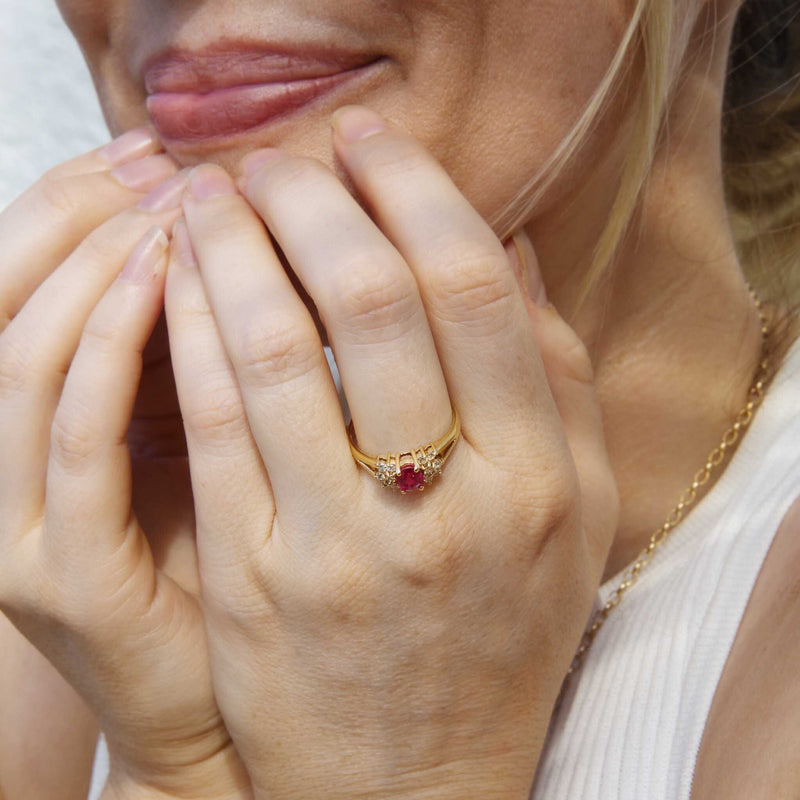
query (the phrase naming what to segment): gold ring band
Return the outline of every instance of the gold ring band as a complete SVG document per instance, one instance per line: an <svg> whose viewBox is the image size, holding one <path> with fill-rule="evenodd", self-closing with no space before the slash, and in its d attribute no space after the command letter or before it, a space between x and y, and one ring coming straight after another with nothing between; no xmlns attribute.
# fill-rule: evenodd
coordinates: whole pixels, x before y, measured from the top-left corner
<svg viewBox="0 0 800 800"><path fill-rule="evenodd" d="M422 490L441 474L442 468L460 435L460 417L453 407L451 424L446 433L437 440L401 453L393 453L371 456L363 452L356 446L352 422L348 428L351 453L355 461L367 470L386 488L395 489L403 493Z"/></svg>

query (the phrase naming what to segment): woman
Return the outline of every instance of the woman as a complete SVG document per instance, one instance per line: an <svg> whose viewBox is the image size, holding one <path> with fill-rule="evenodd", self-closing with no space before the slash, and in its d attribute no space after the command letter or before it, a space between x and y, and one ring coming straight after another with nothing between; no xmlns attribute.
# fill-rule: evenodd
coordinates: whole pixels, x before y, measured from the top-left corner
<svg viewBox="0 0 800 800"><path fill-rule="evenodd" d="M738 5L734 0L620 3L504 0L165 4L60 0L61 10L86 54L110 126L121 138L50 172L3 214L0 497L3 510L0 597L4 613L81 695L51 679L44 711L22 700L18 688L39 662L10 629L3 712L26 757L1 763L5 796L78 796L84 790L96 717L112 756L104 798L473 797L790 797L800 789L795 570L799 558L798 352L785 306L753 302L736 255L723 195L719 135L726 68ZM656 529L663 533L637 584L578 647L595 597L604 602ZM60 709L75 720L69 748L38 738L42 717ZM789 3L748 7L751 31L773 25L786 40ZM347 431L316 324L335 353L354 425ZM766 398L734 460L729 458L766 391ZM707 491L700 508L673 532L681 516Z"/></svg>

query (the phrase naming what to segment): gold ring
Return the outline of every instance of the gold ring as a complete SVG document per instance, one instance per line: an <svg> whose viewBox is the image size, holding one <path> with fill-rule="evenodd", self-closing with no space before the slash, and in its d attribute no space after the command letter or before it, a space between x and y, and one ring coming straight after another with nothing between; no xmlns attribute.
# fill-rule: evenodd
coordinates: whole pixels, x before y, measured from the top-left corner
<svg viewBox="0 0 800 800"><path fill-rule="evenodd" d="M348 428L351 454L356 462L362 466L386 488L395 489L403 493L421 491L439 475L460 434L460 419L457 411L453 409L450 427L443 436L432 442L401 453L392 453L375 456L371 456L363 452L356 446L352 421Z"/></svg>

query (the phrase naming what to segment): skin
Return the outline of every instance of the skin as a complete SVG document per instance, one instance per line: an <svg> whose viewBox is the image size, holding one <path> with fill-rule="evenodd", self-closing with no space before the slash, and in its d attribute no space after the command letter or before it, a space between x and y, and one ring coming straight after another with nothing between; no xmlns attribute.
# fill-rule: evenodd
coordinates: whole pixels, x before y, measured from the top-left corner
<svg viewBox="0 0 800 800"><path fill-rule="evenodd" d="M97 150L53 170L1 217L10 245L4 264L8 321L0 340L3 453L16 455L2 465L4 571L0 575L0 600L7 616L86 698L107 738L113 764L105 798L304 797L324 780L328 797L456 797L469 785L503 797L527 793L556 693L585 619L615 523L616 502L585 350L553 309L535 306L521 292L507 252L444 172L416 141L361 106L336 115L337 152L394 239L398 251L323 165L273 152L272 163L254 165L240 195L225 172L210 164L186 177L172 176L132 209L119 185L128 164L107 172L109 150ZM359 368L359 360L401 375L403 343L418 341L418 361L431 365L422 396L444 389L436 370L447 369L449 391L463 418L463 439L438 492L415 506L399 504L355 465L316 327L275 254L261 220L276 213L275 229L332 334L347 392L374 374ZM203 590L201 605L193 559L175 559L183 534L179 469L171 477L172 514L139 513L145 456L132 457L126 438L139 380L142 349L154 326L165 298L172 356L190 456L196 535ZM492 503L482 502L480 517L470 515L460 496L479 497L489 486L506 516L502 537ZM405 680L406 664L418 661L422 644L430 665L422 682ZM505 477L522 463L538 474L523 490ZM477 383L472 365L485 351L505 356L487 361L489 371ZM175 226L168 271L164 226L171 229L182 207L187 221ZM465 639L497 630L465 660ZM329 237L309 237L321 214L330 217ZM354 399L355 429L369 431L369 417ZM96 228L80 205L113 214ZM354 272L353 242L372 251ZM166 165L165 156L145 156L129 166ZM297 188L304 181L320 202L312 209ZM420 225L444 208L443 229ZM376 550L375 529L397 533ZM42 214L52 220L44 235L33 221ZM448 705L454 690L473 703ZM396 199L417 184L413 204ZM398 737L412 745L398 762ZM450 354L438 364L433 340ZM596 512L581 518L578 497ZM234 263L239 274L231 281L223 265ZM488 716L496 721L491 737L483 731ZM502 406L492 386L505 382ZM353 137L368 121L371 137ZM68 231L79 239L74 249L63 239ZM543 653L531 670L530 649ZM358 725L349 710L360 705Z"/></svg>
<svg viewBox="0 0 800 800"><path fill-rule="evenodd" d="M743 283L724 214L718 139L722 85L735 3L689 4L683 10L697 22L684 61L695 66L673 103L670 146L658 151L653 177L641 203L646 215L634 244L620 252L613 285L595 293L578 309L577 300L627 149L620 133L631 109L617 104L589 139L571 168L557 181L525 228L533 241L549 297L589 348L605 421L607 443L622 500L621 522L603 578L613 576L639 552L655 528L742 403L760 351L759 320ZM536 173L569 130L611 60L626 22L626 3L497 2L370 4L348 3L333 23L315 4L236 3L236 14L228 13L224 2L208 2L190 15L176 6L122 0L108 3L60 2L60 7L86 55L109 126L115 132L146 122L145 89L137 69L145 56L171 40L191 48L223 34L240 35L255 24L302 32L301 18L316 33L335 23L340 40L364 43L393 60L384 77L358 98L427 145L478 212L490 219L512 199L524 180ZM241 157L254 147L279 145L289 152L311 156L330 166L348 186L349 180L334 156L328 130L329 109L320 107L264 133L244 136L240 144L224 148L168 145L169 152L182 165L211 160L237 176ZM697 396L704 400L687 415L680 398ZM709 318L706 297L716 297L714 317ZM691 363L665 354L693 352ZM715 36L708 35L715 14L720 21ZM647 469L657 452L659 470ZM398 430L395 419L383 434Z"/></svg>
<svg viewBox="0 0 800 800"><path fill-rule="evenodd" d="M693 64L673 105L669 156L659 150L652 179L643 198L641 236L621 252L615 283L577 308L576 297L624 152L623 131L630 109L620 104L595 131L571 169L558 180L524 228L534 246L549 297L578 334L591 355L611 465L621 497L621 511L608 558L603 557L597 578L611 576L637 553L741 405L760 349L758 323L736 263L724 218L717 137L722 82L730 24L722 22L713 45L702 8L689 6L698 23L685 63ZM536 172L569 129L609 62L622 30L625 9L612 4L495 2L463 3L346 4L337 23L393 59L384 79L358 99L427 146L479 214L490 219L511 199L524 178ZM143 86L136 69L144 44L158 46L164 36L190 46L217 36L222 18L229 34L278 19L289 25L320 10L313 4L292 4L291 11L266 3L241 4L226 17L225 2L208 2L186 13L177 5L124 1L100 4L74 1L59 4L87 56L110 127L116 133L146 121ZM358 183L356 167L330 138L330 109L321 109L227 150L170 146L169 153L180 166L212 161L239 176L242 156L257 147L278 144L290 154L309 155L328 165L350 190ZM390 437L430 439L418 420L447 417L447 396L435 390L419 398L424 414L371 414L363 403L363 440L377 450L395 446ZM187 541L194 522L186 511L173 516L170 535L161 540L149 533L157 563L190 591L196 577L184 565L195 556ZM147 427L153 414L176 410L169 383L155 374L139 390L137 425ZM563 417L564 398L558 387L563 365L556 344L548 360L548 325L533 311L550 384ZM203 255L209 226L189 204L184 209L204 279L211 275L215 258ZM168 503L147 503L153 494L143 477L134 483L134 506L156 523L171 513ZM243 193L265 220L272 213L249 184ZM534 286L540 281L532 257L528 264ZM686 397L703 397L687 409ZM718 4L720 19L732 8ZM709 313L707 297L718 301ZM157 441L175 438L170 430ZM247 731L239 735L247 750ZM673 356L692 353L691 361Z"/></svg>
<svg viewBox="0 0 800 800"><path fill-rule="evenodd" d="M483 216L489 216L542 164L575 120L576 109L590 97L613 54L627 19L625 2L586 5L580 2L505 0L498 2L392 2L377 4L365 0L337 5L335 15L319 0L292 3L217 1L196 7L125 1L121 2L59 2L59 7L85 53L112 134L147 122L141 64L147 56L172 43L191 48L225 37L248 38L254 30L286 32L291 38L331 39L390 59L382 77L355 99L382 114L425 144ZM212 160L236 175L240 159L254 147L279 145L296 154L317 158L329 166L335 165L328 123L333 108L321 105L267 131L243 136L240 143L226 147L174 144L167 149L182 165ZM598 154L587 150L584 165Z"/></svg>

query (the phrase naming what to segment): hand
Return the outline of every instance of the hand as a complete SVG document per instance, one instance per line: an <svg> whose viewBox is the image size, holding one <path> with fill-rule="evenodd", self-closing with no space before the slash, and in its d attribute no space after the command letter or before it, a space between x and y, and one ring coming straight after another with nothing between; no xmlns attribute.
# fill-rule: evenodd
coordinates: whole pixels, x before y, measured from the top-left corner
<svg viewBox="0 0 800 800"><path fill-rule="evenodd" d="M171 350L186 432L197 519L198 552L216 698L259 798L527 797L553 704L585 624L616 523L617 501L585 348L555 312L524 299L502 244L421 145L358 106L336 115L334 149L369 210L369 216L322 164L269 149L247 157L239 195L225 171L210 165L195 169L173 239L165 299ZM449 426L452 402L462 416L463 434L437 483L421 494L403 496L382 487L351 459L345 424L312 315L296 293L264 228L264 222L318 310L336 357L361 449L372 453L400 452L438 437Z"/></svg>
<svg viewBox="0 0 800 800"><path fill-rule="evenodd" d="M53 169L0 215L0 239L5 244L0 264L0 503L0 607L25 636L48 657L90 704L107 738L113 767L109 790L116 798L163 791L171 797L246 797L250 787L213 698L193 552L180 564L157 559L132 508L132 472L126 438L139 382L142 352L162 307L167 245L166 233L178 215L185 179L151 137L139 131ZM170 538L170 527L152 532L162 543Z"/></svg>

